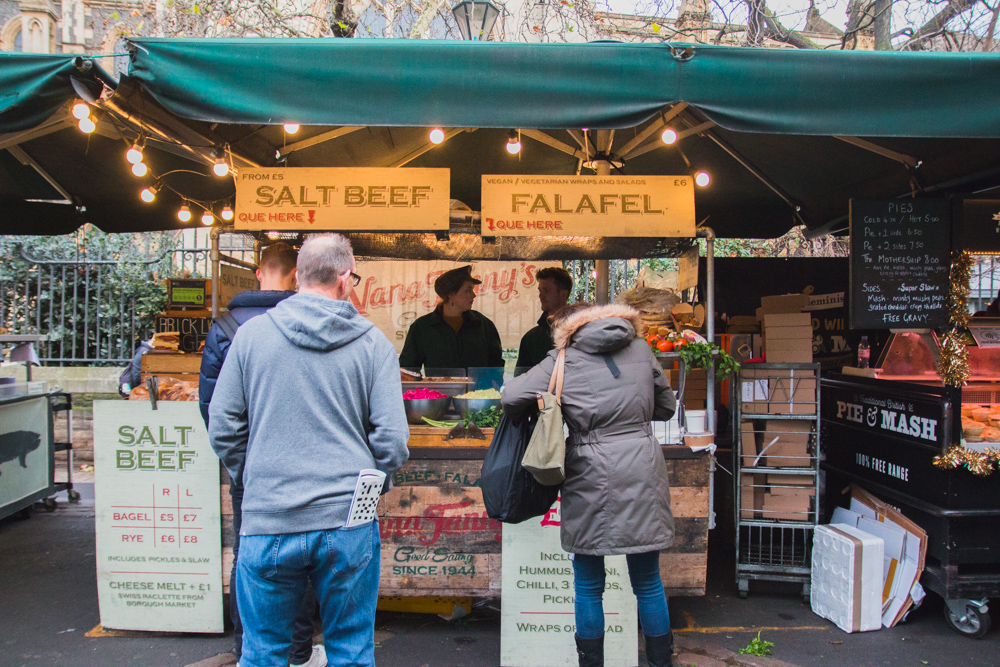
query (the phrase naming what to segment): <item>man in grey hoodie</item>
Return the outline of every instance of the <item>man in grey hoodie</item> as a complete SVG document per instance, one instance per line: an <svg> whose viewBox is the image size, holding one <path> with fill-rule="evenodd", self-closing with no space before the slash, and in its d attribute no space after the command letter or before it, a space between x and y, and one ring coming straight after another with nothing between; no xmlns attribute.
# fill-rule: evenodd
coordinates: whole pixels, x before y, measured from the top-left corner
<svg viewBox="0 0 1000 667"><path fill-rule="evenodd" d="M243 482L244 494L237 593L245 633L241 667L284 667L287 661L296 609L310 579L320 602L329 665L374 665L374 620L380 569L380 541L377 522L345 528L359 470L375 467L388 475L384 491L391 486L391 477L408 459L408 437L397 358L392 344L345 299L359 280L349 242L342 235L322 234L305 240L296 263L300 292L243 325L234 338L211 400L209 430L212 445L235 481Z"/></svg>

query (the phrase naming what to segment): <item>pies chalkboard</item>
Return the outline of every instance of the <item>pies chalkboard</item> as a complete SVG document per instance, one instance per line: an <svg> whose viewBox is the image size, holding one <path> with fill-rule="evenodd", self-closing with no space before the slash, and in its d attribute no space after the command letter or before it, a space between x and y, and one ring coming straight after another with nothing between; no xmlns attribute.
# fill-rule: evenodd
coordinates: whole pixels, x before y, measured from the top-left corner
<svg viewBox="0 0 1000 667"><path fill-rule="evenodd" d="M932 328L944 326L948 323L947 305L949 290L951 235L950 205L940 198L919 200L863 201L851 200L850 205L850 320L852 329L881 329Z"/></svg>

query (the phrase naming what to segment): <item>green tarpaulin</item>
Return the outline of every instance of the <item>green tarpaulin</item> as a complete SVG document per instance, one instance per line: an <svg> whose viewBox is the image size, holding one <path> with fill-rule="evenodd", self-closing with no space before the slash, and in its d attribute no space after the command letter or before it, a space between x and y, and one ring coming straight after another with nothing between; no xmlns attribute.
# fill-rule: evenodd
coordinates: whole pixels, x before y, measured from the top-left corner
<svg viewBox="0 0 1000 667"><path fill-rule="evenodd" d="M991 54L907 53L783 50L656 44L591 43L583 44L535 44L412 40L342 39L142 39L134 39L130 73L163 107L184 118L216 123L273 124L291 121L309 125L328 125L567 128L628 128L647 120L671 103L687 102L727 130L773 134L929 137L1000 137L1000 57Z"/></svg>

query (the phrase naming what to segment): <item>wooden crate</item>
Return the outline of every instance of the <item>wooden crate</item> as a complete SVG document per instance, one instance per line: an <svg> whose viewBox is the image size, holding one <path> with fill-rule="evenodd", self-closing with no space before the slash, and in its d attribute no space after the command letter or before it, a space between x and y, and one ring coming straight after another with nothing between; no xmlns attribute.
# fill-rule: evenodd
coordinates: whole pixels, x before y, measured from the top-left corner
<svg viewBox="0 0 1000 667"><path fill-rule="evenodd" d="M141 378L144 383L151 377L155 375L159 378L167 377L190 382L197 382L199 378L202 354L163 352L153 350L141 355Z"/></svg>

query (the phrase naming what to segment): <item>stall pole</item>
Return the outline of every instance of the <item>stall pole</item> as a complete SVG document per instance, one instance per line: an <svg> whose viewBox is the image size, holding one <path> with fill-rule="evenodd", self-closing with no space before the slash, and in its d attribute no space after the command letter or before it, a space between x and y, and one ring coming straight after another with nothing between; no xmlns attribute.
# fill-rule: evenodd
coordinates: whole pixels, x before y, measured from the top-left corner
<svg viewBox="0 0 1000 667"><path fill-rule="evenodd" d="M706 239L706 282L705 297L706 319L706 338L710 343L714 343L715 333L714 306L715 296L714 243L716 238L713 229L706 227L700 227L697 233L698 237ZM710 368L706 370L707 380L707 415L707 425L710 432L715 433L715 371L714 367L715 361L713 357Z"/></svg>
<svg viewBox="0 0 1000 667"><path fill-rule="evenodd" d="M212 315L213 319L218 318L219 312L219 296L220 274L220 232L217 228L212 228L210 233L211 245L211 278L212 300Z"/></svg>
<svg viewBox="0 0 1000 667"><path fill-rule="evenodd" d="M610 285L609 266L609 261L605 259L599 259L595 261L595 270L596 274L595 283L595 300L597 304L601 305L610 303L609 292ZM606 160L597 160L596 169L596 175L601 176L605 176L610 175L610 163ZM604 135L608 131L602 131L598 132L598 143L605 140Z"/></svg>

